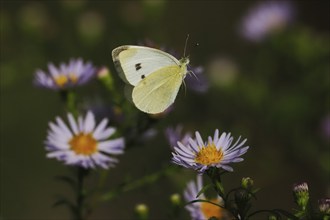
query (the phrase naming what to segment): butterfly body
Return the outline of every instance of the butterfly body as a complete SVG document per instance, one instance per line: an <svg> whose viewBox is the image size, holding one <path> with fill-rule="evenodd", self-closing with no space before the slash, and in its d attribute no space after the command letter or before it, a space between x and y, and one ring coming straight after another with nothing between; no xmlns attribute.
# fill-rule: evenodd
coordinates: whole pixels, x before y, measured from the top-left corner
<svg viewBox="0 0 330 220"><path fill-rule="evenodd" d="M120 46L112 51L113 60L121 78L128 84L133 87L131 95L131 98L136 107L142 111L147 113L154 114L162 112L168 108L174 101L178 93L180 87L187 73L187 66L189 62L189 58L182 58L180 61L171 55L160 50L152 48L140 46Z"/></svg>

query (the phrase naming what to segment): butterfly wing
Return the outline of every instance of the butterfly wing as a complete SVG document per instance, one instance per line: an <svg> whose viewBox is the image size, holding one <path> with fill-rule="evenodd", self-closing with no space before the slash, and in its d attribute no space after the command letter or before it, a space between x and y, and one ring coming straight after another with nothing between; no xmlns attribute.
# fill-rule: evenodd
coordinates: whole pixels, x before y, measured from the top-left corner
<svg viewBox="0 0 330 220"><path fill-rule="evenodd" d="M164 67L156 71L147 77L140 81L136 87L134 87L132 94L132 99L136 107L142 111L147 113L154 114L162 112L168 108L174 101L176 97L183 80L182 73L180 75L181 69L177 64L172 66Z"/></svg>
<svg viewBox="0 0 330 220"><path fill-rule="evenodd" d="M180 65L179 61L171 55L160 50L152 48L140 46L121 46L112 50L112 57L116 68L120 76L125 82L135 86L143 79L150 75L152 73L162 68L167 66Z"/></svg>

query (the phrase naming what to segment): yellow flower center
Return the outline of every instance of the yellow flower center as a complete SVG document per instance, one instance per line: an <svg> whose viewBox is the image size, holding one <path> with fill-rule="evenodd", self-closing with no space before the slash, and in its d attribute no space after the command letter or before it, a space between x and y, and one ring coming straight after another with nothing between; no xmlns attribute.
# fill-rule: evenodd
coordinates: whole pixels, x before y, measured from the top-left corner
<svg viewBox="0 0 330 220"><path fill-rule="evenodd" d="M80 133L72 138L69 142L69 144L71 148L76 154L80 154L88 156L96 152L97 150L97 141L93 138L91 134L86 134Z"/></svg>
<svg viewBox="0 0 330 220"><path fill-rule="evenodd" d="M70 81L71 82L75 84L78 80L78 79L77 75L73 73L69 73L68 75L62 74L59 75L54 78L55 83L60 87L62 87Z"/></svg>
<svg viewBox="0 0 330 220"><path fill-rule="evenodd" d="M62 74L59 75L54 78L55 83L60 87L62 87L66 84L68 83L68 79L66 75Z"/></svg>
<svg viewBox="0 0 330 220"><path fill-rule="evenodd" d="M201 148L200 149L198 153L196 154L195 161L197 163L205 165L211 165L209 164L219 163L223 157L223 153L221 150L217 150L216 145L215 147L214 143L209 143L208 145Z"/></svg>
<svg viewBox="0 0 330 220"><path fill-rule="evenodd" d="M220 207L207 202L201 202L201 211L205 217L205 219L208 219L212 217L216 217L215 218L220 220L221 219L224 217L224 213L223 212L224 210ZM221 205L219 199L214 199L209 201L216 203Z"/></svg>
<svg viewBox="0 0 330 220"><path fill-rule="evenodd" d="M76 83L78 80L78 78L76 74L72 73L70 73L69 76L69 78L72 83Z"/></svg>

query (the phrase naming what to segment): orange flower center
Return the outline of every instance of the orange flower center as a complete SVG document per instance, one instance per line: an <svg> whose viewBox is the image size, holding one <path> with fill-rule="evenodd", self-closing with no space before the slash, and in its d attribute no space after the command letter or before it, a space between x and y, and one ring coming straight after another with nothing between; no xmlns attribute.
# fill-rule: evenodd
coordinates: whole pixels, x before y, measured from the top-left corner
<svg viewBox="0 0 330 220"><path fill-rule="evenodd" d="M71 148L76 154L80 154L88 156L96 152L97 150L97 141L93 138L91 134L86 134L80 133L72 138L69 142L69 144Z"/></svg>
<svg viewBox="0 0 330 220"><path fill-rule="evenodd" d="M201 205L201 210L206 219L208 219L212 217L216 217L215 218L220 220L221 219L224 217L223 209L220 207L207 202L202 202ZM214 199L209 201L216 203L221 205L219 199Z"/></svg>
<svg viewBox="0 0 330 220"><path fill-rule="evenodd" d="M199 151L196 155L195 158L195 162L200 164L207 165L218 163L222 160L223 156L223 152L221 150L217 150L216 145L215 147L214 143L209 143L207 146L201 147Z"/></svg>

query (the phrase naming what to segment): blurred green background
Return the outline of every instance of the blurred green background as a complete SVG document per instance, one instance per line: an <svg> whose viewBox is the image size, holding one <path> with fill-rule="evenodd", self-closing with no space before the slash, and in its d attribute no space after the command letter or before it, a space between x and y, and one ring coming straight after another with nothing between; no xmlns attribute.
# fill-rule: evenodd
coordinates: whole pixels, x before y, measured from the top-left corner
<svg viewBox="0 0 330 220"><path fill-rule="evenodd" d="M239 25L249 8L259 1L75 1L2 1L0 10L1 34L0 88L1 94L1 194L0 219L70 219L69 213L65 207L51 207L59 193L71 196L70 188L53 179L55 175L70 174L67 168L56 160L46 159L43 143L46 137L48 122L58 115L65 115L58 93L34 87L32 83L36 69L46 70L47 62L67 62L72 56L92 61L96 66L106 66L113 70L111 50L120 45L136 43L147 39L182 53L187 33L191 34L189 44L200 43L199 47L190 50L191 64L204 66L210 82L209 90L202 94L182 90L178 96L174 110L157 125L158 135L138 148L133 148L119 158L120 162L117 167L109 172L108 184L111 189L129 176L134 178L154 172L170 162L170 149L163 134L163 129L169 125L183 124L186 130L199 130L204 137L213 134L215 128L232 132L235 138L241 135L247 138L250 149L244 157L245 161L234 166L235 172L225 178L225 187L230 188L238 185L241 177L250 176L261 189L255 202L255 208L282 208L290 211L294 206L291 189L293 182L308 181L314 204L318 198L330 197L330 167L329 130L329 121L329 87L330 83L329 52L329 1L293 1L296 12L295 21L284 31L274 35L259 43L252 43L240 36ZM187 181L195 178L195 172L184 169L177 174L153 184L128 193L94 210L90 219L133 219L135 204L144 202L149 206L151 219L165 219L170 194L182 191ZM95 81L80 89L82 94L99 94L100 84ZM96 174L88 178L92 186ZM184 211L183 217L188 219L188 214Z"/></svg>

